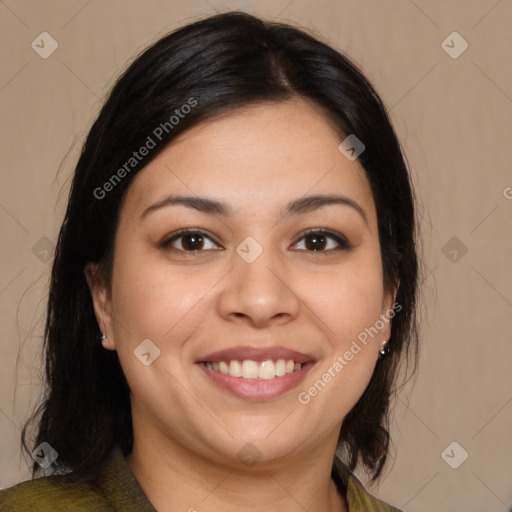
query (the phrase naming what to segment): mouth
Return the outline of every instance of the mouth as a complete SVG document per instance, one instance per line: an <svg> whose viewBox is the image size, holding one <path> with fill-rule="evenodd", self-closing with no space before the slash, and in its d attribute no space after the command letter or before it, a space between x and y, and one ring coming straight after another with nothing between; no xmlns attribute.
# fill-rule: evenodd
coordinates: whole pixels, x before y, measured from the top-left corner
<svg viewBox="0 0 512 512"><path fill-rule="evenodd" d="M256 349L248 347L240 347L240 348L225 350L208 355L196 361L197 366L215 385L240 398L259 401L275 398L282 395L299 385L316 362L312 357L281 347L265 349Z"/></svg>

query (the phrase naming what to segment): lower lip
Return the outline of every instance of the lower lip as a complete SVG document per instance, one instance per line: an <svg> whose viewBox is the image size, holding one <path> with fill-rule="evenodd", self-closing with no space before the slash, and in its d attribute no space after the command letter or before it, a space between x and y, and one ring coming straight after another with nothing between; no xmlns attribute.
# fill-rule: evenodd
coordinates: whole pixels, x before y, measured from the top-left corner
<svg viewBox="0 0 512 512"><path fill-rule="evenodd" d="M301 369L285 375L281 377L277 377L267 380L251 379L247 379L240 377L234 377L208 368L203 364L198 364L202 371L220 387L228 391L237 397L250 400L266 400L278 397L298 386L304 379L308 371L314 366L314 361L304 363Z"/></svg>

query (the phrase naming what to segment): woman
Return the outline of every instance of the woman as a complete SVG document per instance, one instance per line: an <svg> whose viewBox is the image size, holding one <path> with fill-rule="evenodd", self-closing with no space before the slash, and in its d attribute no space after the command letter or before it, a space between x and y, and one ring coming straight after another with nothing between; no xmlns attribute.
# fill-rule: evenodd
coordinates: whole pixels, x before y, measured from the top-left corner
<svg viewBox="0 0 512 512"><path fill-rule="evenodd" d="M29 448L23 431L23 444L34 459L33 477L45 469L52 474L0 492L2 510L230 511L235 510L381 511L398 510L370 496L352 472L359 467L375 480L381 475L389 449L388 414L402 359L416 361L416 326L417 262L413 197L407 169L396 137L378 95L352 63L329 46L290 26L265 22L245 13L226 13L191 24L161 39L137 58L117 82L88 135L76 169L53 266L45 336L48 392L41 406L36 441Z"/></svg>

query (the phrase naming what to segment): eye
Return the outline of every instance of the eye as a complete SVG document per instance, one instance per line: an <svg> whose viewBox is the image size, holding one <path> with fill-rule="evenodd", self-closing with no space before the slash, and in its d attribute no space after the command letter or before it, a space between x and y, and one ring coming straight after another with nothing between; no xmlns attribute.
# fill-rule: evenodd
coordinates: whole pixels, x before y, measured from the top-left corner
<svg viewBox="0 0 512 512"><path fill-rule="evenodd" d="M218 249L219 247L207 234L199 230L188 229L184 229L175 234L170 238L166 239L161 245L164 248L171 248L179 251L190 252Z"/></svg>
<svg viewBox="0 0 512 512"><path fill-rule="evenodd" d="M312 229L302 236L299 241L293 246L300 250L305 250L309 252L326 252L350 249L350 245L344 236L338 233L323 229Z"/></svg>

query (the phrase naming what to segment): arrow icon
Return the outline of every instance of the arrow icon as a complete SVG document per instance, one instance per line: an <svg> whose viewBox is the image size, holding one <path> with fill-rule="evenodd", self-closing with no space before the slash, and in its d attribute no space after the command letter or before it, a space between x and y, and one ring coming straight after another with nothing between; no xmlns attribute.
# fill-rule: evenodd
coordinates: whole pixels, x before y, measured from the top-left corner
<svg viewBox="0 0 512 512"><path fill-rule="evenodd" d="M53 250L54 250L54 246L53 242L46 237L42 237L32 248L32 252L40 261L44 263L48 262L51 258Z"/></svg>
<svg viewBox="0 0 512 512"><path fill-rule="evenodd" d="M460 33L453 31L441 42L441 47L452 59L456 59L466 51L469 45L467 41L462 37Z"/></svg>
<svg viewBox="0 0 512 512"><path fill-rule="evenodd" d="M338 148L344 155L349 161L354 161L365 150L365 146L363 142L354 134L350 134L339 144Z"/></svg>
<svg viewBox="0 0 512 512"><path fill-rule="evenodd" d="M54 450L50 444L46 442L43 442L32 451L31 455L34 461L42 467L40 468L46 469L52 465L54 461L58 458L58 452Z"/></svg>
<svg viewBox="0 0 512 512"><path fill-rule="evenodd" d="M31 47L42 59L46 59L59 47L58 43L48 32L44 31L39 34L31 43Z"/></svg>
<svg viewBox="0 0 512 512"><path fill-rule="evenodd" d="M442 247L442 252L452 263L456 263L462 259L468 251L468 247L458 238L454 236Z"/></svg>
<svg viewBox="0 0 512 512"><path fill-rule="evenodd" d="M250 467L256 464L261 458L261 453L255 445L251 443L246 443L243 448L239 451L237 455L241 462Z"/></svg>
<svg viewBox="0 0 512 512"><path fill-rule="evenodd" d="M467 459L469 454L458 442L454 441L445 448L441 454L441 458L453 469L457 469Z"/></svg>
<svg viewBox="0 0 512 512"><path fill-rule="evenodd" d="M134 354L144 366L148 366L152 364L160 355L160 349L149 339L145 339L138 345L134 351Z"/></svg>
<svg viewBox="0 0 512 512"><path fill-rule="evenodd" d="M262 253L263 249L259 243L252 237L248 236L237 246L236 251L243 260L247 263L251 263L257 259Z"/></svg>

